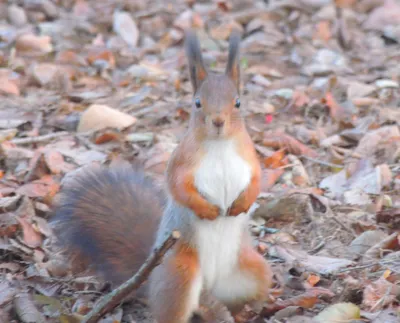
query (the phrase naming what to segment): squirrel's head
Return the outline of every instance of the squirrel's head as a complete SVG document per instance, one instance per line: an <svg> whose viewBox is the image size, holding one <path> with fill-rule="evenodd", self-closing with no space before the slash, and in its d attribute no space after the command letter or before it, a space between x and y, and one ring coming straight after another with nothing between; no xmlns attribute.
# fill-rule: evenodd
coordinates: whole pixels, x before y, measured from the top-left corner
<svg viewBox="0 0 400 323"><path fill-rule="evenodd" d="M190 77L194 92L192 104L191 122L196 129L201 132L208 139L226 138L234 134L236 130L242 127L242 121L240 111L240 96L239 94L240 86L239 52L240 35L237 31L232 32L229 41L229 52L227 66L224 74L217 74L208 72L204 65L202 57L200 45L196 34L189 30L186 35L185 45Z"/></svg>

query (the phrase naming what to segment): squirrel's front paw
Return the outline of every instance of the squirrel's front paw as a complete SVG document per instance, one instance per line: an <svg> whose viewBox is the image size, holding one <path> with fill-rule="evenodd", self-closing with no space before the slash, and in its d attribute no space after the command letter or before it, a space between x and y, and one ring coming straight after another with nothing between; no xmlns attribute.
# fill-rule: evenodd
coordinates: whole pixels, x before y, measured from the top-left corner
<svg viewBox="0 0 400 323"><path fill-rule="evenodd" d="M231 207L228 212L228 216L236 216L242 213L247 213L251 205L248 204L250 203L246 203L246 201L242 198L240 198L236 200Z"/></svg>
<svg viewBox="0 0 400 323"><path fill-rule="evenodd" d="M229 210L228 215L229 216L237 216L242 213L246 213L248 211L248 207L247 209L241 206L234 206Z"/></svg>
<svg viewBox="0 0 400 323"><path fill-rule="evenodd" d="M199 209L196 213L199 218L204 219L211 220L215 220L220 214L220 209L218 206L210 204L208 204Z"/></svg>

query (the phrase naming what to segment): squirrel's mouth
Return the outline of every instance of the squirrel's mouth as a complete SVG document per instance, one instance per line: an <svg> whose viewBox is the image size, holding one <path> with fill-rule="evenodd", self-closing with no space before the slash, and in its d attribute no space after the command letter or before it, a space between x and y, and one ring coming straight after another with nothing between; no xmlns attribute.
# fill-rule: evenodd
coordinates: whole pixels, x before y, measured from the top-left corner
<svg viewBox="0 0 400 323"><path fill-rule="evenodd" d="M224 128L214 128L213 131L213 136L215 136L215 138L220 138L224 136Z"/></svg>

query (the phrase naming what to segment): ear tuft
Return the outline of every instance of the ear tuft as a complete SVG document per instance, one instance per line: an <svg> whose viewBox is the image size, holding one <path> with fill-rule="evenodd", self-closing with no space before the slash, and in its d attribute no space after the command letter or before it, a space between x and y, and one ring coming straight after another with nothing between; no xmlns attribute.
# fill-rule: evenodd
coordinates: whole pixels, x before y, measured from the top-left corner
<svg viewBox="0 0 400 323"><path fill-rule="evenodd" d="M200 85L204 80L207 76L207 72L204 66L203 59L202 60L201 48L196 34L193 30L189 30L185 32L185 46L186 54L188 61L189 70L191 82L195 93Z"/></svg>
<svg viewBox="0 0 400 323"><path fill-rule="evenodd" d="M241 36L240 32L237 30L233 30L230 36L229 41L229 53L227 66L226 70L226 74L230 77L237 87L237 88L239 92L240 84L240 75L239 52L239 48L240 44Z"/></svg>

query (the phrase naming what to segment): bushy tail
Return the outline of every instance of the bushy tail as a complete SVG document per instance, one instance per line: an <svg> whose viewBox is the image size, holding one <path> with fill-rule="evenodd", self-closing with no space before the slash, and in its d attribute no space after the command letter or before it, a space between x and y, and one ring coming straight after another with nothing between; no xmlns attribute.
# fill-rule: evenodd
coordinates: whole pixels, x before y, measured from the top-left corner
<svg viewBox="0 0 400 323"><path fill-rule="evenodd" d="M152 247L165 202L164 194L144 173L129 166L121 166L108 168L100 166L96 167L90 166L78 171L75 175L67 178L63 184L54 206L54 216L51 222L56 239L56 245L60 247L69 258L73 266L80 267L87 267L102 275L104 279L115 284L120 284L129 278L136 272L146 259Z"/></svg>

